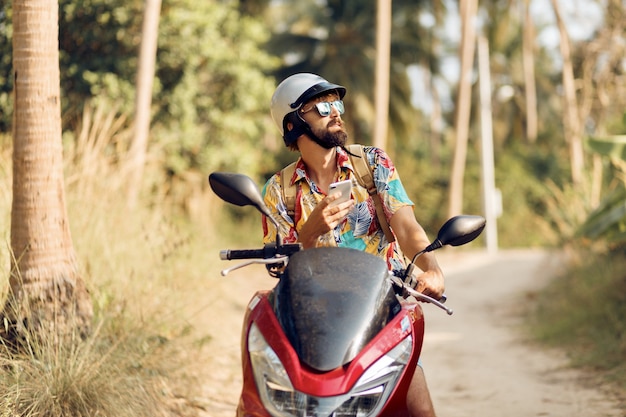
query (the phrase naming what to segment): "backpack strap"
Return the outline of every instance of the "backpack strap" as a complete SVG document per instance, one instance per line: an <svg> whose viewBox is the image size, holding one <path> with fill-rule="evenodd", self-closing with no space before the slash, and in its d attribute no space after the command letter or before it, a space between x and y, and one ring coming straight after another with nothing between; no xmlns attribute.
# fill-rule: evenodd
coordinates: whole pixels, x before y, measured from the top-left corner
<svg viewBox="0 0 626 417"><path fill-rule="evenodd" d="M288 215L293 218L295 214L296 192L296 186L291 184L291 180L295 171L296 162L295 161L281 170L280 183L284 201L286 206Z"/></svg>
<svg viewBox="0 0 626 417"><path fill-rule="evenodd" d="M364 147L358 144L352 144L347 146L349 153L350 160L355 171L356 178L360 185L364 187L372 198L374 202L377 215L378 221L389 243L395 242L395 237L389 225L385 215L382 201L374 182L373 174L364 150Z"/></svg>

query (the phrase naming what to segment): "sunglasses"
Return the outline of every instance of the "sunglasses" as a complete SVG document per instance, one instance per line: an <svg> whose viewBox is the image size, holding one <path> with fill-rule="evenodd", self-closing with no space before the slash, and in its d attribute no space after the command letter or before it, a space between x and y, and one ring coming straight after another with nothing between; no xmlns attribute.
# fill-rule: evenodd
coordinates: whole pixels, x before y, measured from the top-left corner
<svg viewBox="0 0 626 417"><path fill-rule="evenodd" d="M329 116L332 112L331 105L340 113L338 114L344 114L345 108L342 100L337 100L330 102L318 102L310 109L302 112L302 114L308 113L314 109L316 109L319 115L323 117Z"/></svg>

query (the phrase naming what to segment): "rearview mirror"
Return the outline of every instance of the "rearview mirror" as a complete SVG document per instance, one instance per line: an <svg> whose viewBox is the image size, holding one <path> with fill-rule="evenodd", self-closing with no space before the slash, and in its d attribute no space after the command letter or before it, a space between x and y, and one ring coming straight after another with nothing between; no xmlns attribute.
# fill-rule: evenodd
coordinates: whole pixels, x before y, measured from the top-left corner
<svg viewBox="0 0 626 417"><path fill-rule="evenodd" d="M260 191L252 179L244 174L216 172L209 175L209 182L212 189L221 199L229 203L241 206L253 206L273 221L270 211L264 203Z"/></svg>
<svg viewBox="0 0 626 417"><path fill-rule="evenodd" d="M437 238L441 243L442 245L459 246L470 242L479 236L485 227L486 221L483 217L472 215L460 215L450 219L443 225L439 231Z"/></svg>

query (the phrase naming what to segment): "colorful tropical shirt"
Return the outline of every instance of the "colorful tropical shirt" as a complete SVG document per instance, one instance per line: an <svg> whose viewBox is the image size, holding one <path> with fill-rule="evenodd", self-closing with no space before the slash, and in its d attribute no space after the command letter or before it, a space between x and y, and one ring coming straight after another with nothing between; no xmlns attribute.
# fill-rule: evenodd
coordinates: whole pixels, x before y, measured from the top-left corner
<svg viewBox="0 0 626 417"><path fill-rule="evenodd" d="M391 271L405 268L404 257L396 241L389 244L378 222L374 201L365 188L358 184L355 172L348 155L342 148L337 147L338 181L352 179L351 197L356 203L344 220L333 230L322 236L318 240L317 246L331 246L346 247L365 251L381 257L386 260ZM289 216L281 188L280 170L269 179L262 190L264 201L279 224L279 233L285 243L295 243L298 239L298 233L315 207L326 195L309 177L301 157L297 162L291 183L297 185L295 213L293 217ZM384 211L388 221L399 208L414 205L408 197L392 161L383 150L373 147L364 147L365 153L368 159L369 166L373 168L374 183L383 203ZM272 222L263 217L264 244L275 241L276 229Z"/></svg>

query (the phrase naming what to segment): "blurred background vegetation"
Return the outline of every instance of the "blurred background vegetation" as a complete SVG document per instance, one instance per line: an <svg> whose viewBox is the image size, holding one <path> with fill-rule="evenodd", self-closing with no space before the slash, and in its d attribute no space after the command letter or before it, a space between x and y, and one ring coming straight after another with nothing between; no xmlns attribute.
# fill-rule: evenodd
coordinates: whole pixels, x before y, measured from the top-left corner
<svg viewBox="0 0 626 417"><path fill-rule="evenodd" d="M211 1L198 5L187 0L164 0L161 7L149 146L159 159L163 176L179 203L205 189L206 174L216 170L242 171L261 182L297 156L286 151L269 117L268 103L275 85L286 76L297 71L311 71L348 87L346 120L354 141L371 145L372 137L376 8L374 2L340 1L313 2L261 1ZM481 27L490 42L494 98L493 113L496 185L502 194L503 210L498 223L500 245L504 247L552 246L571 236L578 222L598 205L598 195L614 185L614 166L608 157L597 161L592 151L585 154L587 170L579 191L570 190L568 138L564 134L560 59L548 2L533 1L535 25L534 53L538 122L538 138L529 140L526 130L525 86L522 66L523 2L483 2L478 15ZM410 195L417 200L416 212L431 234L444 222L453 146L459 17L453 2L393 1L392 15L390 128L387 149L395 160ZM89 0L60 0L60 37L64 135L67 145L76 141L75 133L89 104L114 117L123 117L124 128L132 124L143 1ZM626 128L624 115L623 6L617 1L593 3L586 7L600 15L589 29L574 9L569 11L572 54L581 114L587 136L623 134ZM4 1L0 9L0 43L4 48L0 61L0 132L10 133L12 77L11 68L11 6ZM472 111L465 179L464 212L480 212L480 127L478 111ZM476 93L472 109L478 109Z"/></svg>
<svg viewBox="0 0 626 417"><path fill-rule="evenodd" d="M205 178L215 170L243 172L260 183L298 156L286 150L269 116L269 100L278 81L297 71L315 72L348 88L345 117L354 141L370 145L372 138L376 2L346 1L228 0L216 1L162 0L147 168L144 174L140 207L130 210L122 200L126 178L124 164L132 132L137 67L144 2L137 0L59 0L63 131L70 218L77 249L101 319L131 318L160 311L165 316L181 306L163 307L173 272L186 277L190 284L217 269L213 262L215 249L231 243L249 246L261 241L259 215L252 211L231 211L210 195ZM503 209L498 221L499 247L565 247L586 254L580 258L604 264L608 259L624 261L626 218L623 135L626 131L625 5L618 0L586 2L585 12L560 1L571 40L571 54L580 114L585 136L585 169L582 183L571 182L569 144L563 128L562 60L550 2L531 1L536 36L533 46L539 134L529 140L522 52L524 25L523 1L483 1L477 19L490 45L493 92L493 129L496 185L501 192ZM452 161L460 27L456 3L395 0L392 11L390 130L386 148L398 167L419 219L432 235L445 220ZM0 1L0 229L8 243L11 193L10 155L13 75L11 63L12 3ZM478 111L472 110L464 186L464 212L481 214L480 179L480 127ZM617 327L609 332L616 358L626 355L625 303L617 298L610 314ZM624 268L596 270L587 276L607 275L604 285L624 293ZM158 325L133 346L152 346L154 334L171 334ZM560 312L549 312L558 317L575 307L573 294ZM2 251L3 270L8 271L8 254ZM580 271L589 265L577 263L572 267ZM477 93L471 108L478 109ZM129 304L129 297L143 301Z"/></svg>

